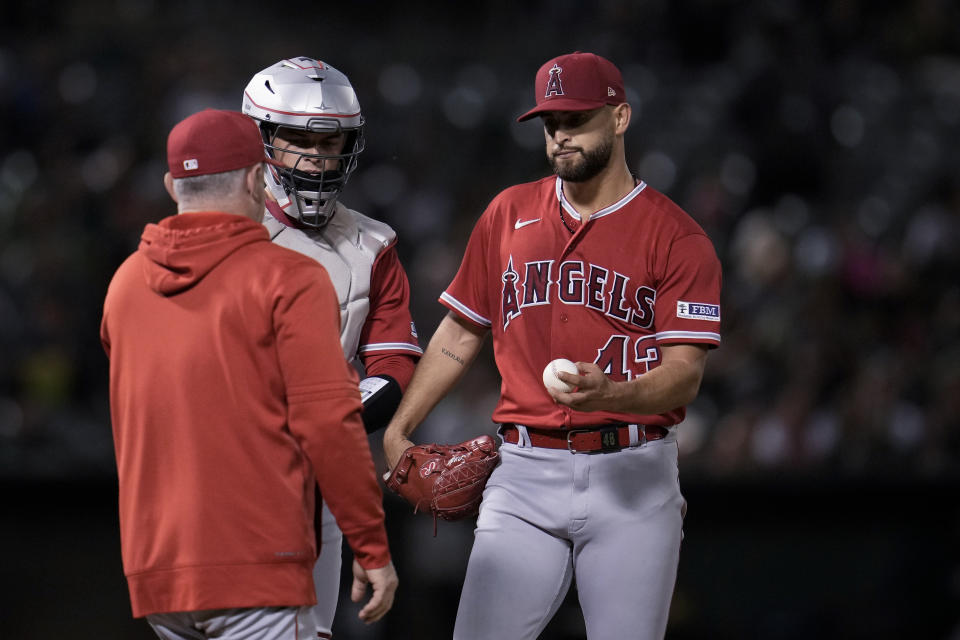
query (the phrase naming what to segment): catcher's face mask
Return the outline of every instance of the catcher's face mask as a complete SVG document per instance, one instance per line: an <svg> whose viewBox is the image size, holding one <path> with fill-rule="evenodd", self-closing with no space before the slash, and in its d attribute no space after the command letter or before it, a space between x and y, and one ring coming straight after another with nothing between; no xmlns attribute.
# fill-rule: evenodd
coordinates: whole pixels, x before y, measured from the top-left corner
<svg viewBox="0 0 960 640"><path fill-rule="evenodd" d="M242 111L259 122L267 156L276 157L279 152L296 153L297 157L285 162L287 169L271 169L265 184L285 212L306 226L318 228L324 226L333 214L340 194L357 165L357 158L364 148L364 119L353 87L345 75L324 62L307 57L283 60L261 71L250 80L244 92ZM343 137L343 144L336 150L305 145L315 141L308 137L317 134L330 134L332 138ZM293 152L291 145L298 146L300 150Z"/></svg>

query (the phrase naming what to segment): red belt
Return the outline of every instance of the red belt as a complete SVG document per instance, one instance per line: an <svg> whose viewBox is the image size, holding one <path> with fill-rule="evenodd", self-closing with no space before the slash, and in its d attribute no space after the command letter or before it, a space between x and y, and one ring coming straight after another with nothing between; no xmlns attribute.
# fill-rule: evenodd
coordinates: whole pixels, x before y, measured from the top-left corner
<svg viewBox="0 0 960 640"><path fill-rule="evenodd" d="M573 453L615 452L631 446L629 424L613 424L611 425L581 428L569 430L554 430L526 428L532 446L555 449L567 449ZM648 441L663 439L669 432L666 427L651 425L637 425L638 441L632 446L639 446ZM505 442L515 444L519 442L519 431L514 424L503 424L501 434Z"/></svg>

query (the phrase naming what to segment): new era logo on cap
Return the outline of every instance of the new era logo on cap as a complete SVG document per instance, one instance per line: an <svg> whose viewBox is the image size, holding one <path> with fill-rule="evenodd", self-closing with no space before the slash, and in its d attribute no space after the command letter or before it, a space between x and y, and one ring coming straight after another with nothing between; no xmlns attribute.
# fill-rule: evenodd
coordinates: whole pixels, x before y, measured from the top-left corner
<svg viewBox="0 0 960 640"><path fill-rule="evenodd" d="M197 159L189 159L183 161L183 165L184 169L190 171L195 170L199 168L199 163Z"/></svg>
<svg viewBox="0 0 960 640"><path fill-rule="evenodd" d="M524 121L547 111L584 111L598 108L605 105L617 105L625 102L625 97L621 73L609 60L592 53L575 52L554 58L540 67L536 77L536 96L537 106L519 117L517 121Z"/></svg>

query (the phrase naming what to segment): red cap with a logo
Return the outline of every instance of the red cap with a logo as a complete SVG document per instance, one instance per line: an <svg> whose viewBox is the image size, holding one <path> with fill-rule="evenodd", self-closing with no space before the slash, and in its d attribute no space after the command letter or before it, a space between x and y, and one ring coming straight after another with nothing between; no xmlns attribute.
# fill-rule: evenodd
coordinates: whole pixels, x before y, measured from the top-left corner
<svg viewBox="0 0 960 640"><path fill-rule="evenodd" d="M248 167L262 162L282 167L282 163L266 156L265 150L258 126L252 118L237 111L206 109L188 117L173 127L168 137L167 146L168 167L173 178L184 178L225 172Z"/></svg>
<svg viewBox="0 0 960 640"><path fill-rule="evenodd" d="M592 53L575 52L554 58L542 65L537 73L535 85L537 106L518 118L520 122L530 119L543 112L552 111L582 111L595 109L605 105L618 105L626 101L621 73L609 60Z"/></svg>

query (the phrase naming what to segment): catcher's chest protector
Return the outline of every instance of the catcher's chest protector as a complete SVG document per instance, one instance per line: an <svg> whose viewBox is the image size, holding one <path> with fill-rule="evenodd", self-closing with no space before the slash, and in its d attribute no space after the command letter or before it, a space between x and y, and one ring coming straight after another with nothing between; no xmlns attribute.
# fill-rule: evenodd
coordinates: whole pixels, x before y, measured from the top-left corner
<svg viewBox="0 0 960 640"><path fill-rule="evenodd" d="M290 228L266 213L263 223L273 242L313 258L325 267L337 292L341 314L341 342L346 358L352 362L356 357L362 328L370 309L370 293L372 269L377 256L395 240L396 234L388 225L365 216L338 203L336 212L329 224L319 230Z"/></svg>

